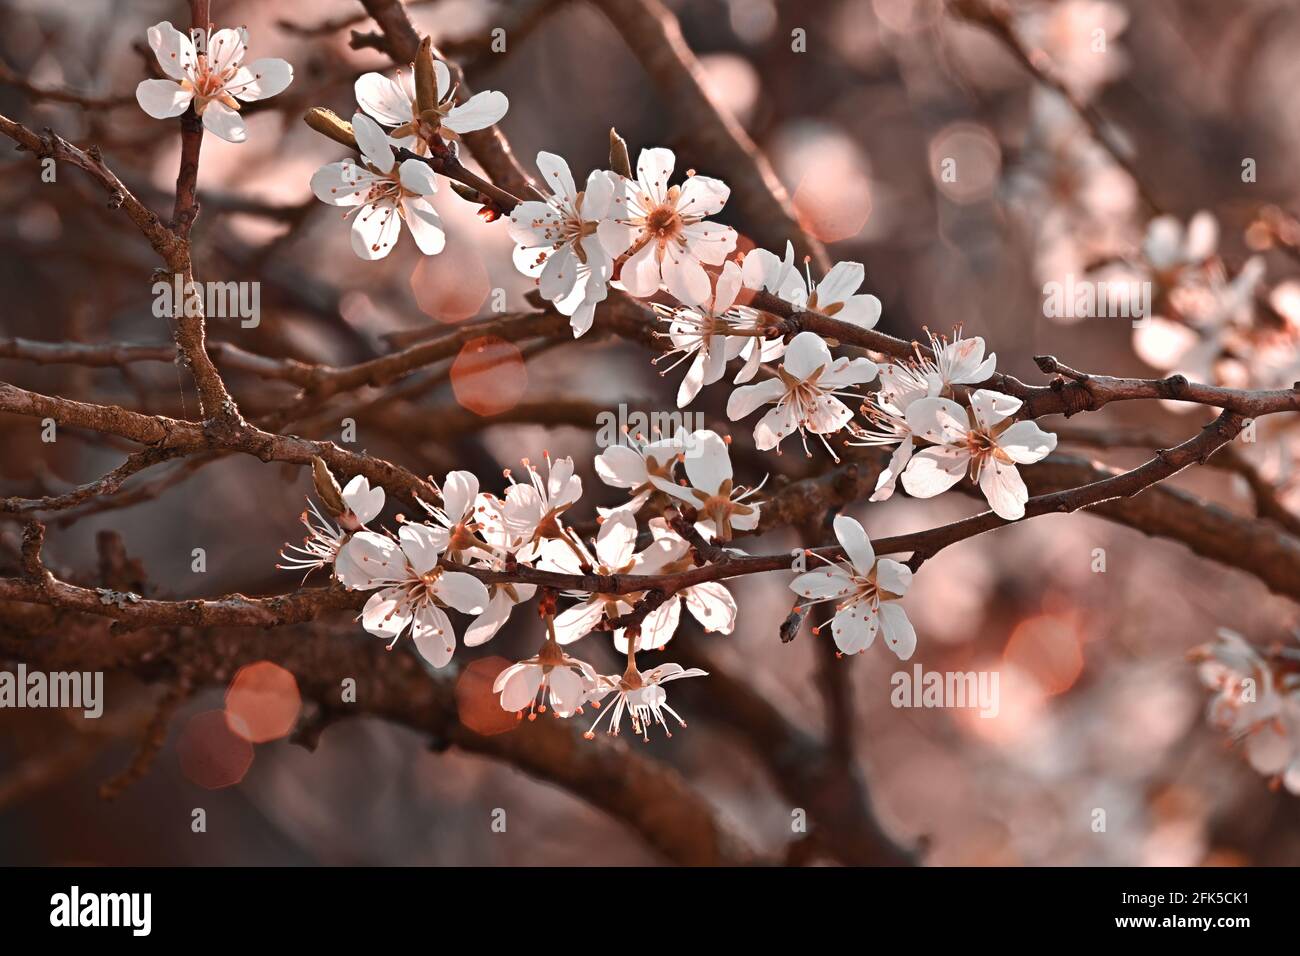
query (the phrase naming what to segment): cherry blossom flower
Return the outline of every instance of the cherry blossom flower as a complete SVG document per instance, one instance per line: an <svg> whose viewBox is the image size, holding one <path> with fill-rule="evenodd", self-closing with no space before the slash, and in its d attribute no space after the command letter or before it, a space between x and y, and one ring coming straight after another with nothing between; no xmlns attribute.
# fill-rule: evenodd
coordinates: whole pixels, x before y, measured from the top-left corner
<svg viewBox="0 0 1300 956"><path fill-rule="evenodd" d="M682 456L689 485L684 486L662 476L651 476L650 481L659 489L691 505L699 515L696 525L702 534L723 541L731 541L733 529L747 531L757 528L760 516L760 504L745 501L757 492L758 488L736 487L733 482L733 473L726 441L712 430L699 430L691 434L683 444L690 450Z"/></svg>
<svg viewBox="0 0 1300 956"><path fill-rule="evenodd" d="M1037 462L1047 456L1056 446L1056 435L1044 431L1033 421L1010 422L1009 418L1023 404L1017 398L982 389L971 393L969 411L948 398L930 397L913 402L907 410L906 420L914 435L936 443L916 453L901 477L908 494L920 498L934 497L951 487L968 473L979 485L993 511L1006 520L1021 519L1029 493L1015 465Z"/></svg>
<svg viewBox="0 0 1300 956"><path fill-rule="evenodd" d="M906 417L909 407L919 398L952 395L954 385L979 383L991 377L996 365L996 355L985 356L983 338L963 339L958 329L952 342L928 332L931 347L930 354L922 354L918 347L916 359L906 364L889 363L880 370L880 388L867 399L861 410L869 423L867 427L850 426L856 439L847 442L852 445L894 448L890 460L881 471L870 501L888 500L895 490L897 481L910 462L915 446L913 433Z"/></svg>
<svg viewBox="0 0 1300 956"><path fill-rule="evenodd" d="M1260 256L1253 256L1245 262L1239 272L1229 280L1220 263L1193 281L1179 280L1181 284L1172 292L1181 322L1157 314L1134 326L1133 349L1143 361L1163 371L1183 373L1190 381L1215 383L1218 364L1229 355L1246 355L1251 351L1249 332L1253 318L1255 292L1265 273L1265 262ZM1187 407L1178 403L1167 403L1180 411Z"/></svg>
<svg viewBox="0 0 1300 956"><path fill-rule="evenodd" d="M720 266L736 246L736 230L706 220L723 208L731 190L718 179L690 174L682 185L667 186L676 162L672 150L660 148L643 150L638 157L636 182L616 176L612 216L598 226L598 236L611 257L627 256L618 275L623 288L632 296L646 298L663 287L683 305L698 305L710 297L711 286L704 264Z"/></svg>
<svg viewBox="0 0 1300 956"><path fill-rule="evenodd" d="M840 430L852 420L852 411L835 396L854 394L846 389L876 378L878 366L868 359L841 357L833 360L825 341L812 332L801 332L790 342L776 376L765 381L739 387L729 396L727 416L734 421L745 417L762 405L774 403L776 407L767 413L754 428L755 446L762 451L777 447L785 437L797 430L803 439L805 452L809 454L806 433L818 435L833 459L838 460L824 436Z"/></svg>
<svg viewBox="0 0 1300 956"><path fill-rule="evenodd" d="M308 498L308 509L299 517L309 532L301 546L287 545L279 554L285 563L276 565L281 569L310 571L332 565L340 548L351 533L361 530L384 509L385 493L382 487L371 488L365 476L357 475L342 489L341 496L346 510L337 516L337 525L326 518L312 501Z"/></svg>
<svg viewBox="0 0 1300 956"><path fill-rule="evenodd" d="M537 554L541 543L547 540L561 540L571 547L573 543L559 518L582 496L582 480L575 475L572 458L552 460L546 453L547 477L543 478L527 459L522 460L530 481L517 484L508 471L507 476L511 483L505 494L502 516L505 531L520 543L517 553L520 560L528 561Z"/></svg>
<svg viewBox="0 0 1300 956"><path fill-rule="evenodd" d="M729 259L714 280L714 291L707 301L697 306L671 307L656 304L654 308L668 325L667 333L656 333L668 338L672 346L660 359L676 355L680 356L661 375L687 360L694 358L677 392L677 407L685 407L696 397L703 386L719 381L725 375L727 362L738 357L745 358L745 367L737 374L736 383L752 378L760 362L779 358L785 348L780 337L764 338L761 314L755 309L735 304L743 285L742 268L735 262Z"/></svg>
<svg viewBox="0 0 1300 956"><path fill-rule="evenodd" d="M630 512L620 509L608 514L601 524L595 543L595 552L592 556L582 545L572 540L547 542L538 566L564 573L576 573L584 564L598 575L619 575L635 572L653 551L654 546L638 555L635 550L638 531L635 518ZM644 593L613 594L576 592L568 594L582 599L554 618L555 640L562 645L573 643L593 630L605 619L616 619L631 612ZM654 634L665 628L670 636L676 628L680 603L668 601L651 611L641 622L643 633Z"/></svg>
<svg viewBox="0 0 1300 956"><path fill-rule="evenodd" d="M1217 728L1228 731L1236 738L1243 738L1259 725L1273 718L1278 710L1279 702L1271 666L1239 633L1220 627L1217 642L1193 649L1189 656L1200 662L1198 672L1203 685L1216 692L1207 709L1207 719Z"/></svg>
<svg viewBox="0 0 1300 956"><path fill-rule="evenodd" d="M440 553L445 553L450 559L462 562L474 557L487 557L491 555L478 533L480 529L478 519L484 507L477 477L467 470L449 471L440 489L435 485L442 500L442 508L417 499L436 524L430 528L430 535Z"/></svg>
<svg viewBox="0 0 1300 956"><path fill-rule="evenodd" d="M399 72L396 80L374 72L363 74L353 86L359 108L381 124L392 128L393 144L423 155L427 153L429 142L436 139L455 140L462 134L489 127L500 121L508 110L508 98L499 91L484 91L474 95L463 104L456 105L450 70L443 61L433 60L438 104L433 110L422 115L418 108L413 73Z"/></svg>
<svg viewBox="0 0 1300 956"><path fill-rule="evenodd" d="M440 218L429 199L437 187L436 178L429 166L418 159L407 159L397 166L394 152L381 128L371 119L359 113L353 117L353 128L363 160L362 165L348 159L321 167L311 178L311 188L318 199L330 205L353 207L344 217L354 216L351 233L352 248L361 259L374 260L387 256L400 236L401 224L405 221L421 252L427 255L437 254L445 246L445 235Z"/></svg>
<svg viewBox="0 0 1300 956"><path fill-rule="evenodd" d="M601 170L591 172L582 191L578 191L567 163L558 155L540 151L536 162L553 194L544 201L530 200L522 202L510 213L510 233L515 242L514 263L522 273L536 278L542 299L555 303L557 310L570 317L575 339L591 328L596 305L605 298L614 263L597 236L597 227L610 213L615 186L610 174Z"/></svg>
<svg viewBox="0 0 1300 956"><path fill-rule="evenodd" d="M772 293L789 302L797 308L816 312L868 329L874 327L880 318L882 308L880 300L876 296L858 292L865 278L864 265L856 262L841 262L833 266L820 281L814 282L808 265L802 280L797 271L786 273L786 262L776 264L775 257L763 250L755 250L746 257L747 262L759 256L764 285L773 285ZM788 261L793 250L787 250Z"/></svg>
<svg viewBox="0 0 1300 956"><path fill-rule="evenodd" d="M606 448L594 461L595 470L601 481L612 487L628 489L631 499L619 508L635 515L655 490L652 478L657 477L671 481L674 467L683 449L683 439L677 436L646 442L639 436L626 435L621 443ZM615 509L599 508L599 512L603 517Z"/></svg>
<svg viewBox="0 0 1300 956"><path fill-rule="evenodd" d="M1279 781L1291 793L1300 795L1300 675L1288 672L1279 679L1270 663L1236 632L1221 627L1216 642L1196 648L1188 656L1200 662L1199 675L1203 684L1215 692L1207 711L1208 720L1214 726L1229 733L1234 741L1243 743L1247 760L1256 771Z"/></svg>
<svg viewBox="0 0 1300 956"><path fill-rule="evenodd" d="M675 591L664 603L673 605L673 611L647 616L641 627L636 646L638 650L658 650L665 646L674 634L680 617L680 608L683 604L707 632L732 633L739 611L733 596L722 581L709 581ZM640 574L672 574L684 572L694 565L690 543L674 532L661 517L648 522L655 542L642 555L635 571ZM614 647L623 654L628 651L628 636L623 628L614 633Z"/></svg>
<svg viewBox="0 0 1300 956"><path fill-rule="evenodd" d="M953 385L978 385L993 376L996 368L996 354L985 355L985 343L982 337L963 338L959 327L950 343L946 338L927 331L930 344L930 355L918 352L915 364L916 372L926 383L929 395L951 397Z"/></svg>
<svg viewBox="0 0 1300 956"><path fill-rule="evenodd" d="M582 711L582 706L601 682L601 678L589 664L565 654L557 644L547 640L538 655L507 667L499 674L493 685L493 692L500 695L500 705L506 711L519 713L521 718L526 707L530 721L539 713L545 713L548 697L552 714L557 717L566 718Z"/></svg>
<svg viewBox="0 0 1300 956"><path fill-rule="evenodd" d="M847 558L847 562L829 563L828 567L803 573L790 584L791 589L809 602L802 607L833 600L838 603L832 621L832 634L837 647L844 654L858 654L870 647L878 631L882 633L886 643L901 661L909 659L914 651L916 642L915 632L903 608L896 603L906 592L913 574L907 566L891 559L877 559L869 538L859 522L844 514L834 519L835 534Z"/></svg>
<svg viewBox="0 0 1300 956"><path fill-rule="evenodd" d="M246 139L246 127L239 114L240 102L253 102L274 96L289 86L293 78L293 67L284 60L276 58L259 59L243 65L249 32L243 27L216 31L194 30L190 36L180 32L167 20L148 28L149 43L167 79L146 79L137 86L136 97L141 108L155 120L180 116L192 104L205 129L228 142L241 143Z"/></svg>
<svg viewBox="0 0 1300 956"><path fill-rule="evenodd" d="M409 628L418 652L434 667L444 667L451 659L457 639L443 606L472 615L482 614L489 602L488 591L476 577L466 573L446 570L437 563L441 552L432 527L409 522L401 527L397 540L367 531L359 532L344 544L335 562L336 577L347 589L375 591L363 608L361 619L366 632L389 640L389 650Z"/></svg>
<svg viewBox="0 0 1300 956"><path fill-rule="evenodd" d="M673 680L690 677L707 676L707 672L698 668L685 669L677 663L666 663L642 672L631 666L622 676L603 677L604 687L617 694L615 702L607 707L584 735L588 739L593 739L600 722L609 716L607 732L618 737L624 713L630 714L633 732L648 742L650 727L655 724L663 727L667 736L671 738L672 734L664 717L665 713L677 720L681 727L686 727L686 721L667 704L663 685Z"/></svg>

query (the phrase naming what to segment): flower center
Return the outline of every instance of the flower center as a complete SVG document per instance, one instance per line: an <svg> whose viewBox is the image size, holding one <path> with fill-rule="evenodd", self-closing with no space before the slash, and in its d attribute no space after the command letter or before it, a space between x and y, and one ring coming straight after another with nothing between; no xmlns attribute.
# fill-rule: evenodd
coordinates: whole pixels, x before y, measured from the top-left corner
<svg viewBox="0 0 1300 956"><path fill-rule="evenodd" d="M645 225L646 231L661 244L665 244L679 235L682 227L682 219L675 206L667 203L655 207L646 216Z"/></svg>

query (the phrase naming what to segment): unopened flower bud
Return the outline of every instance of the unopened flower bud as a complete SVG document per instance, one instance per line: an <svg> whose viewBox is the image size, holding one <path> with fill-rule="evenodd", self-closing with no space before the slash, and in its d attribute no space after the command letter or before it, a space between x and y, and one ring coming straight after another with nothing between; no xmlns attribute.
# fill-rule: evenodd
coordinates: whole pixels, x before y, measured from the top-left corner
<svg viewBox="0 0 1300 956"><path fill-rule="evenodd" d="M610 142L610 169L629 179L633 179L626 141L611 127L609 136Z"/></svg>
<svg viewBox="0 0 1300 956"><path fill-rule="evenodd" d="M341 489L324 460L317 456L313 456L312 461L313 481L317 495L330 514L336 517L349 509L343 501Z"/></svg>
<svg viewBox="0 0 1300 956"><path fill-rule="evenodd" d="M421 42L414 65L416 96L417 103L420 113L435 110L438 104L436 75L434 69L433 46L431 38L426 35Z"/></svg>
<svg viewBox="0 0 1300 956"><path fill-rule="evenodd" d="M305 122L314 130L345 146L356 149L357 143L351 124L330 110L319 106L308 111L304 118Z"/></svg>

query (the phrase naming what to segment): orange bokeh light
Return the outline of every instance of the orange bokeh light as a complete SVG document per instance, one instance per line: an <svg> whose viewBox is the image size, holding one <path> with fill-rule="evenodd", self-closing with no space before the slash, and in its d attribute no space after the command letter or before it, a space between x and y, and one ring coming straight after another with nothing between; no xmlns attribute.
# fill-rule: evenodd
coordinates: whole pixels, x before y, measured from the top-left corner
<svg viewBox="0 0 1300 956"><path fill-rule="evenodd" d="M488 736L508 732L518 725L518 716L501 708L498 695L491 690L497 676L512 663L498 655L472 661L457 679L455 691L459 718L463 725L481 735Z"/></svg>
<svg viewBox="0 0 1300 956"><path fill-rule="evenodd" d="M412 292L421 311L435 320L450 324L459 323L477 315L491 292L490 279L482 258L472 246L466 243L449 244L443 252L435 256L423 256L411 274L410 284Z"/></svg>
<svg viewBox="0 0 1300 956"><path fill-rule="evenodd" d="M1084 665L1078 622L1073 615L1043 615L1022 621L1012 633L1004 650L1004 660L1030 677L1049 695L1060 694L1072 687L1081 675Z"/></svg>
<svg viewBox="0 0 1300 956"><path fill-rule="evenodd" d="M234 733L253 743L263 743L286 736L294 726L301 708L301 698L295 677L291 672L269 661L261 661L241 667L231 682L226 695L226 713L229 726Z"/></svg>
<svg viewBox="0 0 1300 956"><path fill-rule="evenodd" d="M872 206L870 183L859 171L829 174L819 170L804 176L791 197L799 223L803 229L826 244L853 238L861 232L870 217Z"/></svg>
<svg viewBox="0 0 1300 956"><path fill-rule="evenodd" d="M450 379L456 400L466 409L484 417L500 414L516 406L527 389L528 377L522 353L514 344L494 336L483 336L471 340L464 345L451 366Z"/></svg>
<svg viewBox="0 0 1300 956"><path fill-rule="evenodd" d="M193 783L207 789L217 789L235 785L243 779L253 760L253 747L249 742L231 730L224 711L212 710L195 715L186 725L178 741L177 750L182 772Z"/></svg>

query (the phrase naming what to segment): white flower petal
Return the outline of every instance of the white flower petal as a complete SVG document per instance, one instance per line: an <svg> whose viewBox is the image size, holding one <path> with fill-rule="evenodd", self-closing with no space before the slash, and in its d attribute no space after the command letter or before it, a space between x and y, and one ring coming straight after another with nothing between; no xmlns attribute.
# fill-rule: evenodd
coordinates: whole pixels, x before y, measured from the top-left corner
<svg viewBox="0 0 1300 956"><path fill-rule="evenodd" d="M423 575L436 567L446 541L445 536L435 535L435 529L421 523L407 522L399 529L399 539L402 550L416 575Z"/></svg>
<svg viewBox="0 0 1300 956"><path fill-rule="evenodd" d="M368 633L391 641L399 636L413 620L413 612L402 588L387 588L371 595L364 606L362 613L362 626Z"/></svg>
<svg viewBox="0 0 1300 956"><path fill-rule="evenodd" d="M403 200L402 205L405 221L421 253L425 255L436 255L445 249L446 235L441 219L431 202L423 198L408 198Z"/></svg>
<svg viewBox="0 0 1300 956"><path fill-rule="evenodd" d="M401 219L392 204L379 205L371 203L363 206L354 216L350 235L353 250L357 256L368 261L387 257L400 235Z"/></svg>
<svg viewBox="0 0 1300 956"><path fill-rule="evenodd" d="M841 514L835 517L833 524L835 536L855 569L862 575L868 574L876 562L874 549L866 532L858 521L849 516Z"/></svg>
<svg viewBox="0 0 1300 956"><path fill-rule="evenodd" d="M432 586L432 591L439 601L452 608L465 614L476 615L483 613L491 601L486 587L478 578L464 572L444 571Z"/></svg>
<svg viewBox="0 0 1300 956"><path fill-rule="evenodd" d="M222 139L232 143L243 143L247 137L246 127L240 114L223 103L214 100L208 102L203 110L202 121L205 129Z"/></svg>
<svg viewBox="0 0 1300 956"><path fill-rule="evenodd" d="M668 183L675 165L675 155L671 150L664 148L642 149L638 157L637 168L637 177L641 188L656 203L662 203L666 198Z"/></svg>
<svg viewBox="0 0 1300 956"><path fill-rule="evenodd" d="M1042 460L1057 446L1057 435L1045 432L1033 421L1026 420L1014 423L998 437L999 448L1016 463L1027 464Z"/></svg>
<svg viewBox="0 0 1300 956"><path fill-rule="evenodd" d="M1028 499L1028 491L1015 465L998 461L993 457L984 462L979 479L979 485L993 511L1004 519L1014 521L1023 517L1025 504Z"/></svg>
<svg viewBox="0 0 1300 956"><path fill-rule="evenodd" d="M702 219L717 213L723 208L729 198L730 188L720 180L712 177L696 175L687 177L682 185L677 204L678 211L684 216L690 216Z"/></svg>
<svg viewBox="0 0 1300 956"><path fill-rule="evenodd" d="M380 123L387 126L400 126L412 121L414 114L414 98L401 83L375 72L364 74L357 79L354 85L355 98L359 107Z"/></svg>
<svg viewBox="0 0 1300 956"><path fill-rule="evenodd" d="M342 492L343 500L360 524L365 525L382 511L385 503L385 491L381 485L371 489L367 477L357 474L344 488Z"/></svg>
<svg viewBox="0 0 1300 956"><path fill-rule="evenodd" d="M924 449L914 454L901 480L908 494L918 498L930 498L938 495L955 485L966 474L970 457L968 450L942 446Z"/></svg>
<svg viewBox="0 0 1300 956"><path fill-rule="evenodd" d="M738 609L734 598L722 582L706 582L687 589L684 594L686 607L706 631L728 634L733 632L738 613Z"/></svg>
<svg viewBox="0 0 1300 956"><path fill-rule="evenodd" d="M425 604L415 613L412 629L412 636L417 652L435 668L442 668L450 662L455 650L456 637L450 621L445 613L435 605Z"/></svg>
<svg viewBox="0 0 1300 956"><path fill-rule="evenodd" d="M147 38L161 68L166 75L176 80L187 79L188 71L196 65L196 52L190 37L176 29L169 21L163 21L147 29Z"/></svg>
<svg viewBox="0 0 1300 956"><path fill-rule="evenodd" d="M851 655L859 653L870 647L874 640L878 627L878 621L875 608L863 602L852 605L837 612L832 620L832 635L838 649L845 655Z"/></svg>
<svg viewBox="0 0 1300 956"><path fill-rule="evenodd" d="M543 151L537 154L536 162L543 179L554 195L572 203L576 198L576 186L568 164L560 155Z"/></svg>
<svg viewBox="0 0 1300 956"><path fill-rule="evenodd" d="M374 120L362 113L355 113L352 120L353 130L360 150L365 161L383 174L390 173L395 163L395 157L387 135Z"/></svg>
<svg viewBox="0 0 1300 956"><path fill-rule="evenodd" d="M143 80L137 87L136 94L137 101L143 111L151 117L157 119L173 118L184 113L192 101L194 95L175 81L164 79Z"/></svg>
<svg viewBox="0 0 1300 956"><path fill-rule="evenodd" d="M527 663L517 663L502 671L493 687L494 692L500 693L500 704L503 709L510 712L517 712L527 707L535 700L543 678L543 670L541 666ZM467 636L466 645L470 644Z"/></svg>
<svg viewBox="0 0 1300 956"><path fill-rule="evenodd" d="M268 98L281 92L291 84L293 77L293 70L291 64L280 58L263 58L254 61L241 68L237 78L227 85L227 90L239 99L246 102L252 102Z"/></svg>
<svg viewBox="0 0 1300 956"><path fill-rule="evenodd" d="M783 368L797 379L801 381L808 378L819 369L830 365L832 361L829 350L824 340L813 332L805 331L796 335L788 345L783 361Z"/></svg>
<svg viewBox="0 0 1300 956"><path fill-rule="evenodd" d="M501 587L493 593L487 607L468 627L465 634L464 642L467 647L479 646L492 638L508 620L515 605L505 588Z"/></svg>
<svg viewBox="0 0 1300 956"><path fill-rule="evenodd" d="M568 609L555 617L554 622L557 643L564 645L574 642L591 631L604 615L604 602L597 598L591 598Z"/></svg>
<svg viewBox="0 0 1300 956"><path fill-rule="evenodd" d="M898 603L886 602L879 607L880 628L886 643L900 660L908 660L914 652L916 644L916 633L903 608Z"/></svg>
<svg viewBox="0 0 1300 956"><path fill-rule="evenodd" d="M856 262L842 262L835 265L816 286L817 306L818 311L825 312L829 305L844 302L860 288L865 276L864 265Z"/></svg>
<svg viewBox="0 0 1300 956"><path fill-rule="evenodd" d="M500 121L507 112L509 104L506 95L498 91L485 91L476 94L463 104L453 108L442 121L442 125L460 134L471 132L489 127Z"/></svg>

